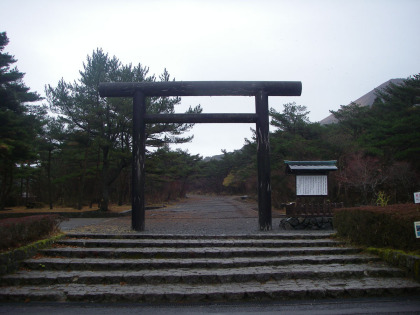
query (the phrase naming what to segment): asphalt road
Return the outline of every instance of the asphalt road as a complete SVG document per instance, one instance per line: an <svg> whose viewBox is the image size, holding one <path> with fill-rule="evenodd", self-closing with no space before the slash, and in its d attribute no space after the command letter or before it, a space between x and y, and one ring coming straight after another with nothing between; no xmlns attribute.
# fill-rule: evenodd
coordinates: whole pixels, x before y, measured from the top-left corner
<svg viewBox="0 0 420 315"><path fill-rule="evenodd" d="M71 315L75 314L82 315L108 315L157 314L161 315L166 314L227 314L231 315L242 314L285 314L300 315L335 314L420 314L420 300L418 296L416 297L382 298L348 299L339 299L315 301L311 300L276 302L252 303L228 304L204 304L182 305L177 304L167 305L121 304L57 303L41 303L19 304L8 303L0 304L0 314L38 314Z"/></svg>

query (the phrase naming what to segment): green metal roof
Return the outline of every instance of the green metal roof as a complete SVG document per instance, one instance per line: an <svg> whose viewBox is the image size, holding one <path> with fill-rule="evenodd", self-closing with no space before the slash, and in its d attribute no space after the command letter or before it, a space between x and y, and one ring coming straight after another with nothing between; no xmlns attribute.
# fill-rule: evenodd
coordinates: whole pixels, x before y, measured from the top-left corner
<svg viewBox="0 0 420 315"><path fill-rule="evenodd" d="M306 172L315 173L320 172L334 171L338 169L336 165L337 160L323 161L292 161L284 160L285 164L287 164L287 169L286 169L288 173L302 173Z"/></svg>
<svg viewBox="0 0 420 315"><path fill-rule="evenodd" d="M336 160L322 161L293 161L285 160L284 163L290 165L333 165L335 166L337 161Z"/></svg>

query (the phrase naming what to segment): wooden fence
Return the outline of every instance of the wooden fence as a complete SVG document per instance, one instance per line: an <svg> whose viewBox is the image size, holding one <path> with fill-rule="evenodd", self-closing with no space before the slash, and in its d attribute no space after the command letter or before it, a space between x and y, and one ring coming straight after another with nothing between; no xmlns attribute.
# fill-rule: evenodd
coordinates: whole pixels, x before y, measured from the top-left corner
<svg viewBox="0 0 420 315"><path fill-rule="evenodd" d="M286 206L286 216L295 217L329 217L333 216L333 209L337 208L341 208L344 206L343 203L292 203L287 205Z"/></svg>

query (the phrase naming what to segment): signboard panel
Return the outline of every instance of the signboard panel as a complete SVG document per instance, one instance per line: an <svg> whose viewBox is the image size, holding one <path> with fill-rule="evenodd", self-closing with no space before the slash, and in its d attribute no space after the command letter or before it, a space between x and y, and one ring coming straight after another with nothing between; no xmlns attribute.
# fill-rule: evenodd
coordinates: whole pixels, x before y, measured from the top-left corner
<svg viewBox="0 0 420 315"><path fill-rule="evenodd" d="M416 203L420 203L420 192L415 192L414 195L414 202Z"/></svg>
<svg viewBox="0 0 420 315"><path fill-rule="evenodd" d="M324 196L328 195L327 175L296 175L296 196Z"/></svg>
<svg viewBox="0 0 420 315"><path fill-rule="evenodd" d="M414 222L414 225L416 238L420 238L420 222Z"/></svg>

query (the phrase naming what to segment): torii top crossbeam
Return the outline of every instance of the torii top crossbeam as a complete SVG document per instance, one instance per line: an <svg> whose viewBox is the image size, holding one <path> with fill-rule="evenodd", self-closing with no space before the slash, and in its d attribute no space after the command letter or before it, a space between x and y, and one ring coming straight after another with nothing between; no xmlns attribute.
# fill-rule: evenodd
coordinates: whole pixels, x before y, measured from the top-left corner
<svg viewBox="0 0 420 315"><path fill-rule="evenodd" d="M132 97L136 91L140 91L146 96L256 96L259 92L263 92L270 96L301 96L302 84L300 81L172 81L170 82L128 82L100 83L99 88L100 95L103 97Z"/></svg>

